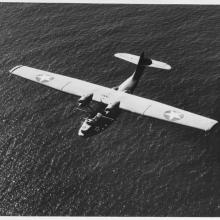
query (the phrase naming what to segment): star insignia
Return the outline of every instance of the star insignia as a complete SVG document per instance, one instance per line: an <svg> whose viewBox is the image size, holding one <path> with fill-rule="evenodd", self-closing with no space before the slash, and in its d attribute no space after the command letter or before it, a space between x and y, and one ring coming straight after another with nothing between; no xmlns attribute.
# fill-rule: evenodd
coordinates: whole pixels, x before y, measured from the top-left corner
<svg viewBox="0 0 220 220"><path fill-rule="evenodd" d="M54 79L54 77L44 74L40 74L36 76L36 80L41 83L47 83Z"/></svg>
<svg viewBox="0 0 220 220"><path fill-rule="evenodd" d="M164 111L164 116L167 120L175 122L176 121L181 120L184 116L185 115L181 113L174 110L169 110L165 112Z"/></svg>

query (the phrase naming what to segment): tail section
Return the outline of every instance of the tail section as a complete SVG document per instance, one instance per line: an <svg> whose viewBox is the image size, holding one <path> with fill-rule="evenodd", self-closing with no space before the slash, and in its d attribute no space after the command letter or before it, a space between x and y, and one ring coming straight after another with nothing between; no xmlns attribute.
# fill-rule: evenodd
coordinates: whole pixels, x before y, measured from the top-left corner
<svg viewBox="0 0 220 220"><path fill-rule="evenodd" d="M118 53L114 55L119 58L120 58L135 64L137 65L136 68L135 72L118 87L118 90L121 91L129 93L133 93L144 71L147 66L152 67L164 69L171 69L171 68L168 64L157 61L147 58L144 57L144 52L142 52L140 56L124 53Z"/></svg>
<svg viewBox="0 0 220 220"><path fill-rule="evenodd" d="M137 62L137 66L135 72L133 75L133 79L136 80L138 80L141 76L142 75L144 70L145 70L147 63L151 64L152 63L151 60L147 59L144 58L144 52L141 53L138 63Z"/></svg>
<svg viewBox="0 0 220 220"><path fill-rule="evenodd" d="M148 58L144 58L144 52L142 52L141 56L138 56L126 53L116 53L114 56L127 61L133 63L137 65L139 65L139 62L141 62L140 65L141 67L142 65L151 67L158 68L166 70L170 70L171 68L171 66L163 62L155 60Z"/></svg>

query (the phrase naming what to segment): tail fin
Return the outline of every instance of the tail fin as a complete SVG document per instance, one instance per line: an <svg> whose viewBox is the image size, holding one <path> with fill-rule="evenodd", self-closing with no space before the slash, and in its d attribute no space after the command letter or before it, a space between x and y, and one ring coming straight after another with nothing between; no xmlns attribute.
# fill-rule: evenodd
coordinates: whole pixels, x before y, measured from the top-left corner
<svg viewBox="0 0 220 220"><path fill-rule="evenodd" d="M146 59L144 57L144 52L141 53L138 63L137 62L137 66L135 72L133 76L134 79L139 79L143 73L144 69L145 71L146 65L153 63L150 61L152 60Z"/></svg>
<svg viewBox="0 0 220 220"><path fill-rule="evenodd" d="M163 69L168 70L172 69L171 68L171 66L163 62L154 60L149 58L144 58L144 53L143 51L140 57L138 56L126 53L116 53L114 56L127 61L135 64L138 65L141 59L142 65L143 65L151 67Z"/></svg>

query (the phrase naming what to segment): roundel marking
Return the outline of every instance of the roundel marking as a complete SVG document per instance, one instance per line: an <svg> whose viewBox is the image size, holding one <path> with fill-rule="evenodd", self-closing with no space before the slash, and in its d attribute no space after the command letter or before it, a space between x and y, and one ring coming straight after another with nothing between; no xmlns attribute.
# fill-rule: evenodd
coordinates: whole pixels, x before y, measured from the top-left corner
<svg viewBox="0 0 220 220"><path fill-rule="evenodd" d="M55 78L46 74L40 74L36 76L36 80L41 83L47 83L54 79Z"/></svg>
<svg viewBox="0 0 220 220"><path fill-rule="evenodd" d="M165 111L164 114L165 119L170 120L168 121L172 121L174 122L180 120L184 117L184 114L179 112L175 110L167 110L169 111Z"/></svg>

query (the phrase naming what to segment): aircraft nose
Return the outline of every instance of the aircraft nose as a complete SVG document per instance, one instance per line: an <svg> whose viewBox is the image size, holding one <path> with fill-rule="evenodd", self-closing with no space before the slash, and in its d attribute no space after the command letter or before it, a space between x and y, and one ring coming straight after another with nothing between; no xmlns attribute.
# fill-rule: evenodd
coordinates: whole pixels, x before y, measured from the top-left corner
<svg viewBox="0 0 220 220"><path fill-rule="evenodd" d="M81 127L78 132L79 137L80 136L84 136L83 137L87 136L87 133L88 131L91 127L91 125L88 125L87 122L88 121L84 121Z"/></svg>
<svg viewBox="0 0 220 220"><path fill-rule="evenodd" d="M78 135L82 137L84 136L84 133L82 133L81 129L78 131Z"/></svg>

